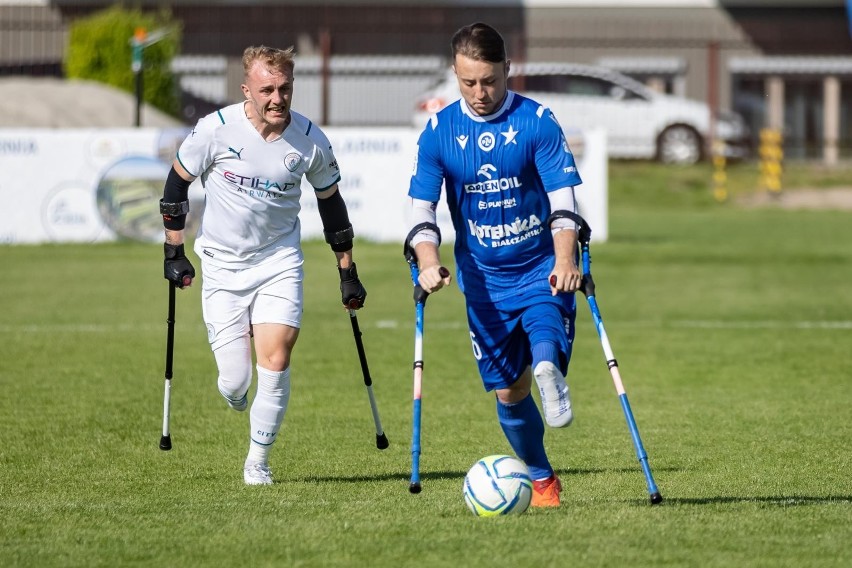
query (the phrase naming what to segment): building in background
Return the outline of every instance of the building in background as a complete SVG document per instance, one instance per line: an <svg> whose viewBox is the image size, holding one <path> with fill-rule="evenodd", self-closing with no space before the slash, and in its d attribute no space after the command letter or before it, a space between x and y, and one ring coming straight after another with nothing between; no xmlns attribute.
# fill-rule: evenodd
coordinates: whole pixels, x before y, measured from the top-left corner
<svg viewBox="0 0 852 568"><path fill-rule="evenodd" d="M185 120L189 122L222 103L240 99L238 56L248 44L295 45L298 51L300 88L294 107L327 124L407 125L414 97L440 75L448 63L448 37L460 26L482 18L497 27L505 34L514 60L573 62L608 66L637 78L657 90L706 101L714 110L733 109L747 118L756 144L760 129L769 126L783 131L788 156L823 159L829 163L852 156L852 41L846 0L370 0L295 1L139 0L132 3L153 10L167 6L183 24L182 58L176 64L184 91ZM60 75L67 22L112 4L102 0L0 0L0 74Z"/></svg>

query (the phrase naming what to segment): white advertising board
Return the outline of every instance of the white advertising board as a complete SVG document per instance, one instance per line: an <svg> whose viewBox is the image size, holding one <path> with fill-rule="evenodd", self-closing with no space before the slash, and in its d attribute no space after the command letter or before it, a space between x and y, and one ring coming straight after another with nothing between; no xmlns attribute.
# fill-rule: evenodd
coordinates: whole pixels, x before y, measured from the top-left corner
<svg viewBox="0 0 852 568"><path fill-rule="evenodd" d="M161 241L163 224L157 208L163 185L175 151L190 129L14 129L0 130L0 243L93 242L127 239ZM402 243L410 227L407 193L419 132L410 128L346 128L325 128L341 168L342 180L340 186L358 239ZM595 131L570 138L584 182L576 191L581 213L593 229L593 241L607 240L607 160L605 132ZM302 238L322 238L322 228L311 186L302 182ZM439 221L445 241L452 241L453 232L445 203L439 206ZM197 180L190 189L191 210L200 212L203 202L203 189ZM198 223L190 212L189 230Z"/></svg>

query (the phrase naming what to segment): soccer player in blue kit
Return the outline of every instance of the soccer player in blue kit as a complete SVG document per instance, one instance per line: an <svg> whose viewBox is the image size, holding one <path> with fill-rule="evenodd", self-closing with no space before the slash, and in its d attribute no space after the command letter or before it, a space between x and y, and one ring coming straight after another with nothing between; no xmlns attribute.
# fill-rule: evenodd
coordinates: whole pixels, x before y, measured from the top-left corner
<svg viewBox="0 0 852 568"><path fill-rule="evenodd" d="M532 507L558 507L561 484L549 461L544 448L544 423L531 393L533 376L540 392L545 420L552 427L566 427L574 418L565 376L572 351L576 310L574 292L580 288L582 275L577 265L577 226L568 214L578 211L573 188L581 182L572 154L558 122L549 109L508 89L509 62L500 32L481 22L460 28L451 39L453 63L462 98L431 117L419 139L417 155L409 190L412 203L412 229L406 243L414 250L419 268L419 285L431 294L450 284L452 276L442 276L439 252L440 232L435 219L443 183L456 237L454 248L459 286L464 295L473 351L485 389L496 393L498 420L515 454L527 464L534 482Z"/></svg>

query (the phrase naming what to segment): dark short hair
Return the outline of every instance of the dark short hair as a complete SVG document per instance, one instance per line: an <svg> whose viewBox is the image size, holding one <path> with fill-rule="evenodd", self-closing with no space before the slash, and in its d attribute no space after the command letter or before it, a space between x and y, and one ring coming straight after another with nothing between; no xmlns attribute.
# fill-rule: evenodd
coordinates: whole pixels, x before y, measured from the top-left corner
<svg viewBox="0 0 852 568"><path fill-rule="evenodd" d="M453 36L451 42L452 56L453 60L459 54L474 60L499 63L507 60L504 40L498 31L485 23L477 22L460 28Z"/></svg>

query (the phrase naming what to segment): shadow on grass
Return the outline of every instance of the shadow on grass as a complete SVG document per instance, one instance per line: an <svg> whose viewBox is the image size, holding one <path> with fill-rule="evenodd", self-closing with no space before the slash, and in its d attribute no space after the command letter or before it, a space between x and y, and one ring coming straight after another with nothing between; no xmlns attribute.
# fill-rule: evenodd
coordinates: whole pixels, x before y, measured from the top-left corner
<svg viewBox="0 0 852 568"><path fill-rule="evenodd" d="M798 495L789 495L787 496L722 496L702 498L686 498L678 497L666 498L664 502L676 505L708 505L738 503L752 503L784 507L832 503L852 504L852 496L846 495L832 495L819 497Z"/></svg>
<svg viewBox="0 0 852 568"><path fill-rule="evenodd" d="M375 475L350 475L328 476L306 476L290 478L287 481L304 482L361 483L365 482L397 480L403 479L407 481L410 479L410 472L403 473L390 473ZM573 469L557 470L558 475L563 478L569 476L600 474L641 474L641 469L635 468L595 468ZM431 471L421 472L420 480L434 480L455 479L462 480L468 472L459 470L451 471ZM671 467L665 468L660 467L653 471L659 471L678 472L680 468Z"/></svg>
<svg viewBox="0 0 852 568"><path fill-rule="evenodd" d="M643 470L637 465L636 467L610 468L572 468L556 471L560 476L577 475L609 474L613 473L622 474L632 474L637 473L641 475ZM681 468L673 467L653 467L653 474L661 472L679 472L684 470Z"/></svg>
<svg viewBox="0 0 852 568"><path fill-rule="evenodd" d="M389 474L371 475L312 476L306 476L295 478L289 478L288 481L306 482L358 483L382 481L401 480L405 480L407 483L410 479L410 473L387 473ZM431 472L422 472L420 476L421 480L463 479L466 473L461 471L433 471Z"/></svg>

